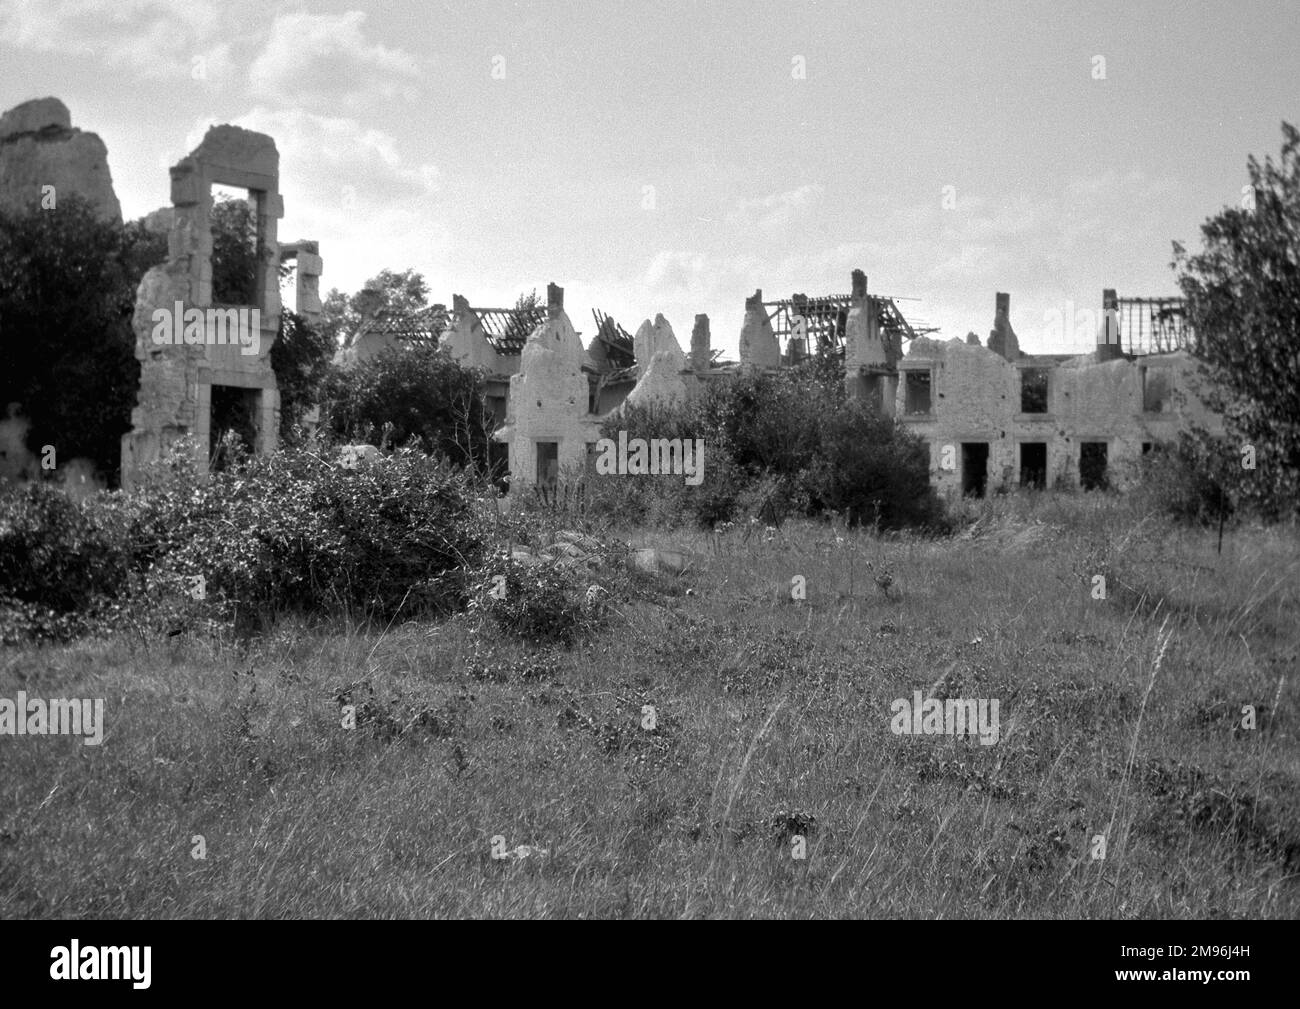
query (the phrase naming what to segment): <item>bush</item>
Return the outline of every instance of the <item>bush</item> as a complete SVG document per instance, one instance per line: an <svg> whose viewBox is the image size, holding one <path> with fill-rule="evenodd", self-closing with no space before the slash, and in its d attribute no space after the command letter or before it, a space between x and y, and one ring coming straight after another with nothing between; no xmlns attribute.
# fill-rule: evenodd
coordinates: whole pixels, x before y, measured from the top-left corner
<svg viewBox="0 0 1300 1009"><path fill-rule="evenodd" d="M297 449L251 460L202 481L179 449L134 492L98 495L79 507L57 489L38 483L0 497L0 580L13 634L44 635L36 616L47 615L52 634L73 634L96 615L129 608L131 617L149 626L186 626L202 616L232 620L246 627L264 624L286 610L317 615L360 614L380 621L459 609L467 602L466 573L480 561L494 529L473 500L483 490L463 472L410 450L349 471ZM205 600L190 599L191 578L204 578ZM80 612L87 620L56 626L60 617Z"/></svg>
<svg viewBox="0 0 1300 1009"><path fill-rule="evenodd" d="M930 482L928 456L921 441L857 402L848 402L824 422L817 456L804 482L819 507L844 514L851 525L866 523L889 529L938 526L942 521L943 510Z"/></svg>
<svg viewBox="0 0 1300 1009"><path fill-rule="evenodd" d="M488 473L488 444L493 422L484 402L482 376L456 362L445 349L427 345L393 347L348 369L335 369L325 386L324 422L337 438L380 443L380 434L391 423L391 440L394 445L418 444L427 454L442 454L459 466L472 466L482 473Z"/></svg>
<svg viewBox="0 0 1300 1009"><path fill-rule="evenodd" d="M1177 441L1166 445L1158 445L1142 461L1138 494L1149 509L1162 512L1179 522L1190 525L1212 525L1227 521L1236 511L1234 485L1240 478L1240 456L1235 445L1228 439L1211 437L1203 433L1182 432Z"/></svg>
<svg viewBox="0 0 1300 1009"><path fill-rule="evenodd" d="M318 400L330 372L335 346L329 337L310 325L303 317L288 309L282 309L280 331L270 351L270 358L280 396L280 440L283 445L292 446L302 443L301 424L303 416Z"/></svg>
<svg viewBox="0 0 1300 1009"><path fill-rule="evenodd" d="M481 619L486 618L502 630L532 643L557 642L569 646L582 634L593 629L600 620L599 591L593 590L575 573L555 562L537 560L527 563L501 557L481 569L472 591L470 610Z"/></svg>
<svg viewBox="0 0 1300 1009"><path fill-rule="evenodd" d="M592 476L591 511L625 524L666 525L693 523L707 527L746 516L777 526L789 515L842 511L851 523L877 523L886 528L940 526L944 511L930 484L928 460L920 441L889 419L848 398L835 362L815 358L777 373L744 371L723 383L711 384L685 406L677 409L630 407L604 421L601 437L616 439L622 429L630 438L701 438L705 445L705 478L701 486L687 486L681 476Z"/></svg>
<svg viewBox="0 0 1300 1009"><path fill-rule="evenodd" d="M475 563L490 531L472 505L477 488L461 471L409 449L349 471L304 452L288 450L213 476L208 487L196 489L191 498L196 516L179 546L166 553L159 572L187 576L202 574L215 597L237 610L237 616L262 622L284 610L320 614L358 613L384 620L458 608L465 601L461 573Z"/></svg>
<svg viewBox="0 0 1300 1009"><path fill-rule="evenodd" d="M19 486L5 485L0 494L0 607L4 640L9 644L23 638L66 640L89 628L113 602L124 598L128 592L129 554L111 525L97 520L93 506L73 502L62 490L44 481Z"/></svg>

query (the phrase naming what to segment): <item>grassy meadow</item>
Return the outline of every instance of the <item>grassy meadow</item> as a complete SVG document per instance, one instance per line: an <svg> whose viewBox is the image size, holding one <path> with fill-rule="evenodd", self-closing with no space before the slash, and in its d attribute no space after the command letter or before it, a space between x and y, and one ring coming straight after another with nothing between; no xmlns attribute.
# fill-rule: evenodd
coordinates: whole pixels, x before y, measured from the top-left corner
<svg viewBox="0 0 1300 1009"><path fill-rule="evenodd" d="M1300 539L1292 528L1230 529L1218 554L1214 532L1169 528L1112 496L1043 494L971 503L973 522L951 539L892 536L809 522L683 534L622 533L636 544L683 547L699 559L685 576L643 576L636 599L617 601L602 630L569 648L532 648L462 616L372 629L287 622L246 641L186 634L149 640L133 635L0 651L0 696L105 697L107 730L98 748L69 737L0 737L0 917L779 917L1295 918L1300 912ZM974 738L891 733L891 700L925 696L1000 700L1000 740L987 747ZM354 707L356 728L342 727L344 704ZM807 598L791 598L799 575Z"/></svg>

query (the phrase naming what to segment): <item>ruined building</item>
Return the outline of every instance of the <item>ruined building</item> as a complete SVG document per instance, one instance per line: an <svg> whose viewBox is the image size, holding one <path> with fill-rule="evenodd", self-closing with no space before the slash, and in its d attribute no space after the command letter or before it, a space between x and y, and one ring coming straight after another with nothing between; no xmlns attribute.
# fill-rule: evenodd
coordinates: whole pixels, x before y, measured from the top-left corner
<svg viewBox="0 0 1300 1009"><path fill-rule="evenodd" d="M737 362L719 362L710 347L708 316L697 316L688 357L663 315L644 322L633 337L598 311L596 336L585 351L563 308L563 290L550 284L546 308L525 319L507 311L473 309L457 294L452 312L429 316L444 326L440 335L430 326L420 336L440 340L464 363L483 367L489 374L489 400L500 424L494 438L505 447L513 486L553 483L566 468L579 473L589 464L602 420L623 404L680 403L704 382L722 380L740 368L779 369L818 352L842 359L847 392L911 428L928 447L933 481L941 491L982 496L992 488L1123 485L1125 466L1194 420L1218 427L1196 393L1195 364L1185 348L1189 338L1177 300L1119 299L1111 289L1103 293L1096 350L1085 354L1024 354L1011 321L1009 294L999 293L986 346L973 337L938 341L929 329L909 323L893 298L868 293L866 275L854 270L849 294L764 301L760 290L746 300ZM384 319L366 340L418 326ZM490 338L483 320L493 320L499 335ZM514 340L501 339L505 328L514 331Z"/></svg>
<svg viewBox="0 0 1300 1009"><path fill-rule="evenodd" d="M271 137L228 125L211 127L198 147L171 169L171 209L149 217L150 225L168 229L168 262L148 270L139 287L133 325L142 375L130 432L122 438L122 483L127 489L139 481L141 467L157 459L173 441L192 436L200 465L205 467L215 448L214 412L239 419L233 426L246 432L257 454L275 451L279 427L279 395L269 353L279 331L281 311L279 268L283 261L295 263L297 310L311 321L320 315L319 280L323 265L314 241L280 245L276 226L284 211L279 189L278 153ZM256 224L256 269L243 304L218 304L214 297L212 216L214 184L246 190Z"/></svg>

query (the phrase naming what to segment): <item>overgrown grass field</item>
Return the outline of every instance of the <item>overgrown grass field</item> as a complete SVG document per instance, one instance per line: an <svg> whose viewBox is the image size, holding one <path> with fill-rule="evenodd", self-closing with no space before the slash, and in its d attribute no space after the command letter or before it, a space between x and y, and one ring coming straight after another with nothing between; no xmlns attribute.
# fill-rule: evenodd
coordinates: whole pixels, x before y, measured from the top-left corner
<svg viewBox="0 0 1300 1009"><path fill-rule="evenodd" d="M143 640L137 635L0 651L0 696L105 697L107 732L98 748L69 737L0 737L0 915L7 917L958 917L1295 918L1300 911L1300 706L1300 544L1291 528L1231 530L1217 554L1214 534L1142 522L1110 495L1037 495L986 502L975 523L953 538L890 537L813 522L663 537L698 557L685 576L643 576L636 599L619 603L602 630L570 647L530 648L465 615L368 629L287 622L244 642L189 633ZM999 699L1000 740L892 733L891 700L925 697ZM806 599L791 598L795 575L806 583Z"/></svg>

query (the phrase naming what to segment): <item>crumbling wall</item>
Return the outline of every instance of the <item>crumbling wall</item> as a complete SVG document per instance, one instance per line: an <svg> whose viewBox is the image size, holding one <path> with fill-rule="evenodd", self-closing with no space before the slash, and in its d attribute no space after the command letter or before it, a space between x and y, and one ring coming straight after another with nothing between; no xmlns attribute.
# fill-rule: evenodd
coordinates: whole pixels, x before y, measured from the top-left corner
<svg viewBox="0 0 1300 1009"><path fill-rule="evenodd" d="M1015 362L1021 355L1018 339L1010 322L1009 313L1010 294L999 291L996 295L995 322L988 339L988 348L1009 361Z"/></svg>
<svg viewBox="0 0 1300 1009"><path fill-rule="evenodd" d="M641 406L655 405L672 406L683 406L688 395L688 388L682 374L682 361L668 349L655 353L648 366L624 401L624 405Z"/></svg>
<svg viewBox="0 0 1300 1009"><path fill-rule="evenodd" d="M740 362L742 367L777 368L781 366L781 356L778 341L762 302L762 292L759 288L752 297L746 298L745 313L739 341Z"/></svg>
<svg viewBox="0 0 1300 1009"><path fill-rule="evenodd" d="M894 414L898 388L897 355L882 335L876 313L868 295L866 274L860 270L853 270L851 277L851 299L845 325L845 378L848 395L873 405L880 412L890 416Z"/></svg>
<svg viewBox="0 0 1300 1009"><path fill-rule="evenodd" d="M588 412L589 382L582 370L588 356L563 307L563 290L554 284L548 284L548 318L530 334L520 357L519 372L511 377L507 422L493 437L508 444L511 490L538 483L537 446L539 442L557 442L559 470L582 472L586 467L587 445L599 439L597 419Z"/></svg>
<svg viewBox="0 0 1300 1009"><path fill-rule="evenodd" d="M1211 414L1196 391L1194 360L1185 353L1098 361L1094 353L1066 359L1018 356L1014 364L998 351L955 339L944 341L915 339L900 367L903 377L896 401L897 415L929 445L932 479L941 492L960 494L963 484L962 443L988 443L987 490L1015 487L1020 481L1022 447L1027 443L1045 444L1047 482L1078 486L1081 442L1104 442L1107 446L1107 481L1122 489L1134 475L1145 445L1172 440L1193 421L1221 432L1221 419ZM1021 373L1032 368L1048 373L1047 412L1027 413L1021 411ZM905 376L914 369L931 373L931 413L906 414ZM1150 380L1171 391L1161 412L1144 410L1144 370ZM999 320L1005 318L1003 296L999 295ZM1015 338L1008 321L1000 332Z"/></svg>
<svg viewBox="0 0 1300 1009"><path fill-rule="evenodd" d="M646 319L638 329L633 339L633 349L639 376L644 376L649 369L652 359L661 353L669 356L675 369L680 372L688 369L689 365L671 326L662 314L656 314L654 322Z"/></svg>
<svg viewBox="0 0 1300 1009"><path fill-rule="evenodd" d="M128 488L138 482L142 467L158 459L170 444L186 436L193 437L197 464L206 469L213 385L249 390L256 436L253 450L262 455L276 449L279 424L279 395L269 357L280 323L278 219L284 215L278 187L278 152L271 137L228 125L211 127L197 149L171 169L172 215L167 263L149 269L139 286L133 324L142 374L130 432L122 438L122 483ZM212 186L216 183L246 189L255 203L261 254L254 305L239 307L258 312L253 344L220 344L209 316L194 343L158 344L153 338L159 318L212 308Z"/></svg>
<svg viewBox="0 0 1300 1009"><path fill-rule="evenodd" d="M59 199L75 194L87 199L105 219L122 223L121 209L113 188L105 144L98 136L72 127L69 110L58 98L49 97L23 103L0 115L0 209L21 212L51 205L43 200L46 186L52 186L55 210Z"/></svg>
<svg viewBox="0 0 1300 1009"><path fill-rule="evenodd" d="M447 347L453 357L467 367L482 368L492 375L513 374L519 370L520 360L516 355L500 355L489 340L476 313L472 310L466 297L453 293L453 308L450 326L440 335L440 345Z"/></svg>

